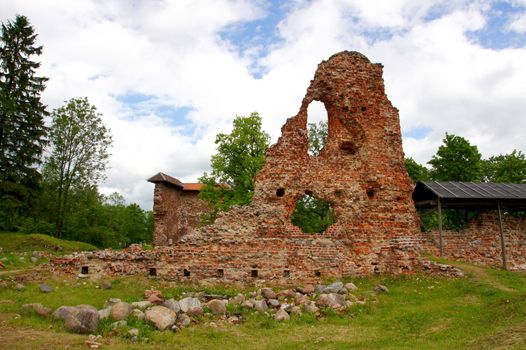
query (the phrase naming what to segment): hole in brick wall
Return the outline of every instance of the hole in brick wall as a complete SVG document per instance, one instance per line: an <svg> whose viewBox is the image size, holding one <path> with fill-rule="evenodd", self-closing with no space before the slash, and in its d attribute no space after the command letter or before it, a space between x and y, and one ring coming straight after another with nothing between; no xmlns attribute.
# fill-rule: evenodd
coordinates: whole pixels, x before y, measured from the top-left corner
<svg viewBox="0 0 526 350"><path fill-rule="evenodd" d="M152 267L150 268L149 269L149 276L157 276L157 272L156 268Z"/></svg>
<svg viewBox="0 0 526 350"><path fill-rule="evenodd" d="M218 269L217 272L217 277L224 277L224 269Z"/></svg>
<svg viewBox="0 0 526 350"><path fill-rule="evenodd" d="M374 268L374 272L375 274L379 274L380 272L380 270L378 266L375 266Z"/></svg>
<svg viewBox="0 0 526 350"><path fill-rule="evenodd" d="M315 273L315 277L321 277L321 272L320 271L316 271Z"/></svg>
<svg viewBox="0 0 526 350"><path fill-rule="evenodd" d="M251 272L251 277L253 278L257 278L258 276L258 270L256 269L252 269Z"/></svg>
<svg viewBox="0 0 526 350"><path fill-rule="evenodd" d="M342 141L340 145L340 149L345 153L347 154L354 155L356 152L358 147L351 141Z"/></svg>
<svg viewBox="0 0 526 350"><path fill-rule="evenodd" d="M288 278L290 277L290 270L284 270L283 273L283 277Z"/></svg>
<svg viewBox="0 0 526 350"><path fill-rule="evenodd" d="M365 112L367 108L363 106L362 108L361 106L361 111L364 112Z"/></svg>
<svg viewBox="0 0 526 350"><path fill-rule="evenodd" d="M190 271L186 269L184 269L183 272L183 276L186 277L190 277Z"/></svg>
<svg viewBox="0 0 526 350"><path fill-rule="evenodd" d="M87 266L82 266L81 269L81 274L85 274L85 275L89 274L89 267Z"/></svg>
<svg viewBox="0 0 526 350"><path fill-rule="evenodd" d="M307 108L307 114L308 146L308 154L314 156L318 156L328 140L328 114L324 104L319 101L312 101Z"/></svg>
<svg viewBox="0 0 526 350"><path fill-rule="evenodd" d="M375 193L374 190L370 189L372 190L367 190L367 193L366 191L368 198L373 198Z"/></svg>
<svg viewBox="0 0 526 350"><path fill-rule="evenodd" d="M339 197L342 196L343 192L342 190L338 189L334 191L334 194Z"/></svg>
<svg viewBox="0 0 526 350"><path fill-rule="evenodd" d="M285 193L285 189L283 188L278 188L276 191L276 196L279 197L283 197Z"/></svg>
<svg viewBox="0 0 526 350"><path fill-rule="evenodd" d="M294 225L299 227L304 233L321 233L325 232L327 228L335 222L334 217L334 211L330 203L308 194L306 194L297 200L295 209L291 217L291 221Z"/></svg>

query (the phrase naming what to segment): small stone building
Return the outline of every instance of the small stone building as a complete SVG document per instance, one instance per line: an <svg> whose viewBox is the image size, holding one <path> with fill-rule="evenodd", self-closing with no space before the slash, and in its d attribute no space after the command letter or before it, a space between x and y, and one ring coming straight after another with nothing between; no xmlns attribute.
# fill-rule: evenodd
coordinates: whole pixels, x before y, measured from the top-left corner
<svg viewBox="0 0 526 350"><path fill-rule="evenodd" d="M181 237L195 228L199 225L201 214L208 212L209 208L198 196L199 192L203 185L199 183L183 183L177 179L160 172L147 180L155 184L154 193L154 204L153 208L154 216L154 225L153 244L156 246L162 246L171 245Z"/></svg>

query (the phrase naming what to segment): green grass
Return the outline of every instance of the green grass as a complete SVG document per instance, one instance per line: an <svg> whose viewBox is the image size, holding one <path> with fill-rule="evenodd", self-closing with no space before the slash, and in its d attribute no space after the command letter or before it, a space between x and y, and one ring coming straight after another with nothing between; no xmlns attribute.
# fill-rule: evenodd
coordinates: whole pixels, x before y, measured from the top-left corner
<svg viewBox="0 0 526 350"><path fill-rule="evenodd" d="M229 313L240 314L244 322L234 326L206 313L198 323L177 333L156 331L152 326L131 318L126 329L112 330L110 321L101 322L98 333L102 335L104 349L365 349L526 349L526 275L495 269L478 267L465 263L454 263L465 271L466 276L462 278L448 278L425 275L417 275L393 277L379 276L351 279L359 288L356 297L368 299L367 305L355 305L343 313L324 309L318 319L315 315L304 314L284 323L276 323L271 316L253 313L239 307L228 306ZM63 305L91 304L100 309L108 298L117 297L128 302L141 300L145 289L159 289L167 297L181 298L185 292L199 291L230 296L256 289L252 287L219 286L204 288L144 277L132 276L113 279L113 288L108 290L97 289L101 281L48 275L33 276L25 281L26 289L19 291L13 288L17 278L23 281L25 276L16 276L0 280L0 334L0 344L13 349L54 348L84 349L86 337L65 333L62 323L34 316L17 316L23 303L38 302L53 308ZM379 283L385 284L391 291L374 297L370 290ZM38 284L44 282L55 288L51 294L44 294L39 291ZM138 341L132 341L126 331L131 327L138 328L140 333Z"/></svg>
<svg viewBox="0 0 526 350"><path fill-rule="evenodd" d="M68 253L76 251L91 250L95 250L96 247L87 243L57 239L57 238L41 234L24 234L8 232L0 232L0 246L4 252L24 252L41 251L55 253Z"/></svg>

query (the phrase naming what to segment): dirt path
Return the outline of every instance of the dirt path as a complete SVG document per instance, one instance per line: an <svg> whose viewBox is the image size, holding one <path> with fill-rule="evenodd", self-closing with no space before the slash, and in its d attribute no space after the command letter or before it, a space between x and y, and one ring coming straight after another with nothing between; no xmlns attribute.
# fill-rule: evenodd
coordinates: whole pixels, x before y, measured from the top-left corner
<svg viewBox="0 0 526 350"><path fill-rule="evenodd" d="M488 274L485 268L461 262L451 262L451 266L452 265L460 269L466 273L470 274L478 281L488 284L497 289L508 292L513 292L517 290L506 286L501 283L494 277Z"/></svg>

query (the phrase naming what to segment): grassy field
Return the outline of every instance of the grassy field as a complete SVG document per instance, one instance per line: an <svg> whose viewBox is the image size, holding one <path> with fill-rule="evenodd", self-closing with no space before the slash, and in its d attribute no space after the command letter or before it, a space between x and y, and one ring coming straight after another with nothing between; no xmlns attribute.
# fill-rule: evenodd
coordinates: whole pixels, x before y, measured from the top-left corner
<svg viewBox="0 0 526 350"><path fill-rule="evenodd" d="M378 276L351 280L359 287L359 294L369 296L372 288L379 282L389 287L390 292L378 295L378 302L354 306L342 314L325 309L318 321L314 315L304 315L279 324L267 316L243 312L243 324L233 325L205 315L199 323L176 333L155 331L151 326L140 325L142 340L133 342L125 336L125 331L110 331L109 322L102 322L99 328L104 349L526 349L526 275L480 267L462 263L454 263L466 272L466 277L454 279L422 275L396 277ZM86 349L85 341L86 337L65 332L61 323L34 316L19 316L22 303L38 302L53 308L63 305L90 304L100 308L108 298L117 297L127 301L141 300L145 288L155 288L161 290L165 296L179 298L183 292L197 287L137 276L113 279L113 289L103 290L96 288L100 282L48 274L37 276L31 275L31 266L26 266L23 272L0 276L0 349ZM220 287L207 289L208 292L234 295L239 291L256 290L248 285L244 290ZM54 292L47 294L40 293L37 285L43 281L54 287ZM22 281L27 287L20 291L13 288L15 281ZM24 282L24 276L30 275L30 279Z"/></svg>

